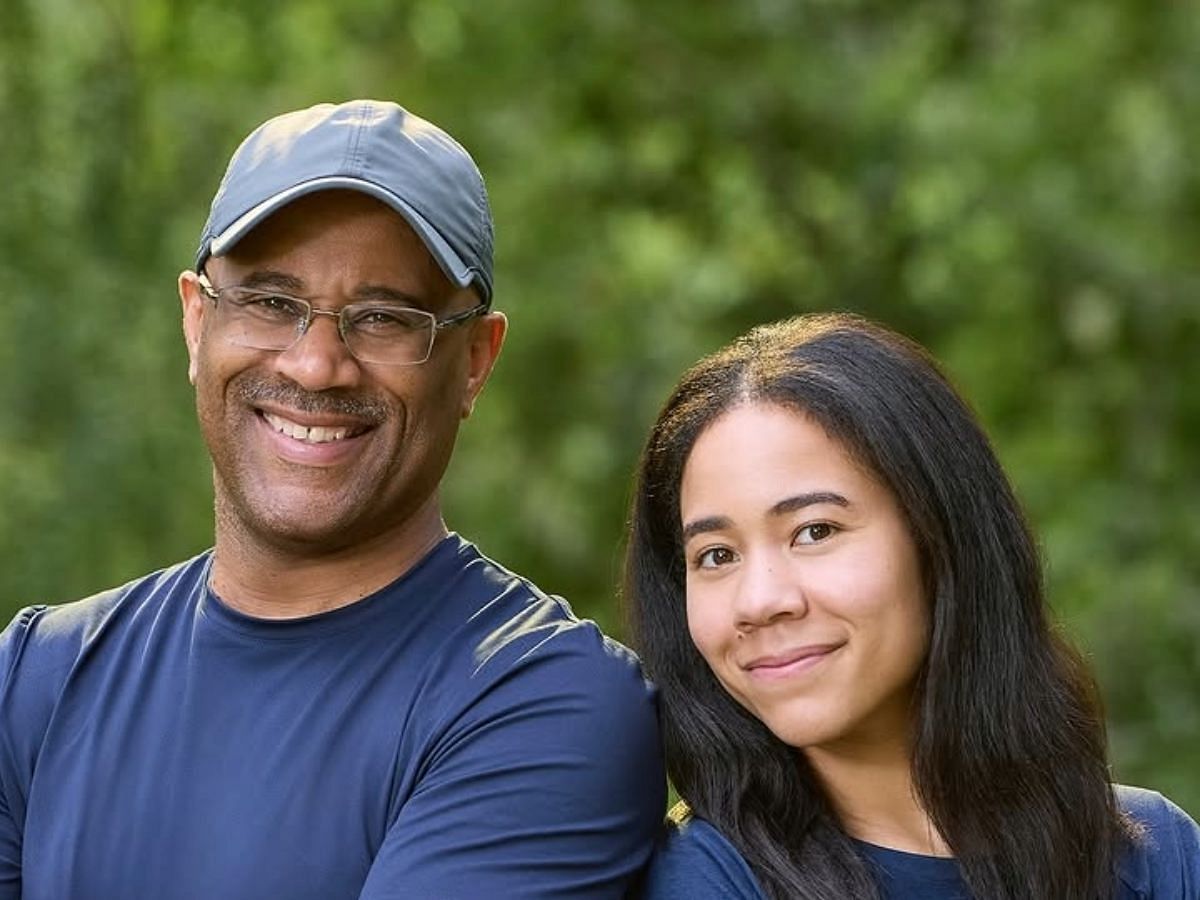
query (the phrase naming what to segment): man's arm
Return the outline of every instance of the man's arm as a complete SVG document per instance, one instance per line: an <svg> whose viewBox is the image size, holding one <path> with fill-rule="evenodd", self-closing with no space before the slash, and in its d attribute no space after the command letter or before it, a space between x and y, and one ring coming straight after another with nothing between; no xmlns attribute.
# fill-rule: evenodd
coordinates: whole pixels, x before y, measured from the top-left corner
<svg viewBox="0 0 1200 900"><path fill-rule="evenodd" d="M654 696L627 650L602 639L591 626L561 633L509 661L489 659L472 677L481 690L439 737L420 782L392 825L367 878L360 900L396 898L602 900L621 898L649 856L665 807L665 788Z"/></svg>
<svg viewBox="0 0 1200 900"><path fill-rule="evenodd" d="M19 753L12 742L20 725L14 719L19 705L15 699L15 673L28 636L31 622L41 608L27 608L18 613L13 620L0 634L0 900L20 900L22 873L22 831L14 807L21 799L17 791L21 780L18 763Z"/></svg>
<svg viewBox="0 0 1200 900"><path fill-rule="evenodd" d="M20 833L11 816L7 799L4 795L2 783L0 785L0 900L19 900L21 892L21 840Z"/></svg>

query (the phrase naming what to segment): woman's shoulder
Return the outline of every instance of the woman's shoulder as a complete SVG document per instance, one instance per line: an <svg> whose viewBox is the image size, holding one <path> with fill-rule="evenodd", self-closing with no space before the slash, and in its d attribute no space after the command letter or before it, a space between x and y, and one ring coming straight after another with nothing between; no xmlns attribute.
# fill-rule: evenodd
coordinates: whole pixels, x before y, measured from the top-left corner
<svg viewBox="0 0 1200 900"><path fill-rule="evenodd" d="M1131 844L1120 862L1119 873L1126 888L1139 898L1192 900L1200 895L1200 827L1185 811L1158 792L1119 784L1115 789L1118 806L1137 830Z"/></svg>
<svg viewBox="0 0 1200 900"><path fill-rule="evenodd" d="M661 833L639 895L646 900L765 900L746 862L734 846L709 822L691 814L684 804L678 804L670 813Z"/></svg>

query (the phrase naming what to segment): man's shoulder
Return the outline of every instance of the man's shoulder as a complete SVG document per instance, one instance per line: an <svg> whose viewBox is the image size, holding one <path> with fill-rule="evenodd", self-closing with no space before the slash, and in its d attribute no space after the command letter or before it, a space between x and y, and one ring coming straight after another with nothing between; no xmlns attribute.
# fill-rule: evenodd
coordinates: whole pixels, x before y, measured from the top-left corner
<svg viewBox="0 0 1200 900"><path fill-rule="evenodd" d="M518 710L559 710L559 722L570 712L577 728L631 743L657 747L657 694L633 652L605 634L595 622L575 615L564 599L545 592L528 579L495 562L464 542L452 567L440 568L436 596L421 598L440 607L437 628L424 628L422 656L428 660L420 675L421 690L437 698L437 702L420 704L453 732L483 720L508 717Z"/></svg>
<svg viewBox="0 0 1200 900"><path fill-rule="evenodd" d="M566 599L543 590L530 579L518 574L464 542L464 572L475 582L474 601L468 620L469 630L476 639L473 648L477 668L535 657L557 656L583 664L607 667L640 669L636 656L627 647L605 634L594 621L576 615Z"/></svg>
<svg viewBox="0 0 1200 900"><path fill-rule="evenodd" d="M9 680L17 666L36 676L71 666L96 637L120 619L122 613L132 608L159 605L174 589L203 577L201 573L207 570L206 554L78 600L57 604L41 604L28 606L20 610L0 635L0 685Z"/></svg>
<svg viewBox="0 0 1200 900"><path fill-rule="evenodd" d="M1135 833L1131 845L1120 862L1120 876L1126 887L1134 892L1134 896L1159 898L1192 897L1200 890L1200 827L1184 810L1157 791L1117 784L1114 789L1120 810L1133 825Z"/></svg>

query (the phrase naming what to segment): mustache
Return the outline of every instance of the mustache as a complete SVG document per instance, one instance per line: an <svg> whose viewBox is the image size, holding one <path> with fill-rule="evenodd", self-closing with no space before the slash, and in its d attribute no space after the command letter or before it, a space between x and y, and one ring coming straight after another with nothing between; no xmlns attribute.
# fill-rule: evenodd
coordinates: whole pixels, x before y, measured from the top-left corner
<svg viewBox="0 0 1200 900"><path fill-rule="evenodd" d="M267 380L257 376L246 376L234 383L231 387L236 398L246 404L255 406L271 403L312 414L333 414L347 416L378 426L392 413L387 404L375 398L367 397L336 388L318 392L309 392L292 383Z"/></svg>

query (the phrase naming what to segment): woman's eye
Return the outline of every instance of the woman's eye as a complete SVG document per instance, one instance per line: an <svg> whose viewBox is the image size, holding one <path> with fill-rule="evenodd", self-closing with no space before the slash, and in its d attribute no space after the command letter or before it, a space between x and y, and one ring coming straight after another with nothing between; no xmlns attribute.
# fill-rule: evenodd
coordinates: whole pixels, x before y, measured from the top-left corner
<svg viewBox="0 0 1200 900"><path fill-rule="evenodd" d="M734 561L736 557L731 549L724 547L714 547L700 553L696 559L696 564L698 568L716 568L730 563Z"/></svg>
<svg viewBox="0 0 1200 900"><path fill-rule="evenodd" d="M794 544L814 544L822 542L832 536L836 530L835 526L824 522L815 522L802 527L795 533Z"/></svg>

